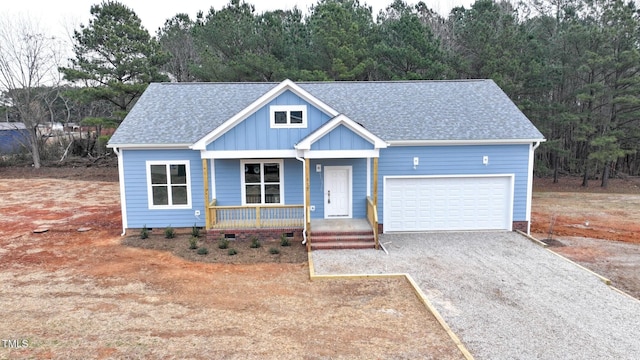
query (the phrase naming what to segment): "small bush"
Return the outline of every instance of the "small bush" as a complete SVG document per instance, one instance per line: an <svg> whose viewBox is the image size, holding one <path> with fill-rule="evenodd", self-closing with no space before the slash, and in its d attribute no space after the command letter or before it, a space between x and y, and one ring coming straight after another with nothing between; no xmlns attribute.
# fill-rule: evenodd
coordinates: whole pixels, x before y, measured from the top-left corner
<svg viewBox="0 0 640 360"><path fill-rule="evenodd" d="M143 239L147 239L149 236L149 230L146 226L146 223L141 230L140 234L140 238Z"/></svg>
<svg viewBox="0 0 640 360"><path fill-rule="evenodd" d="M238 253L235 249L231 248L228 251L228 255L231 256L236 255Z"/></svg>
<svg viewBox="0 0 640 360"><path fill-rule="evenodd" d="M269 253L273 255L279 254L280 252L280 250L274 247L272 247L269 249Z"/></svg>
<svg viewBox="0 0 640 360"><path fill-rule="evenodd" d="M169 226L164 229L165 238L170 239L175 238L175 229L170 226Z"/></svg>
<svg viewBox="0 0 640 360"><path fill-rule="evenodd" d="M198 227L194 224L194 225L191 230L191 236L197 238L199 238L201 236L200 232L200 228Z"/></svg>
<svg viewBox="0 0 640 360"><path fill-rule="evenodd" d="M291 246L291 243L288 237L284 234L282 234L280 240L280 245L284 247Z"/></svg>
<svg viewBox="0 0 640 360"><path fill-rule="evenodd" d="M189 240L189 249L197 249L198 238L192 236Z"/></svg>
<svg viewBox="0 0 640 360"><path fill-rule="evenodd" d="M198 247L197 254L200 255L207 255L209 252L207 248L205 247L200 247L199 249Z"/></svg>
<svg viewBox="0 0 640 360"><path fill-rule="evenodd" d="M221 249L227 249L229 245L229 240L225 238L221 238L218 243L218 248Z"/></svg>
<svg viewBox="0 0 640 360"><path fill-rule="evenodd" d="M250 248L260 248L261 246L261 245L257 237L253 236L252 238L251 236L251 241Z"/></svg>

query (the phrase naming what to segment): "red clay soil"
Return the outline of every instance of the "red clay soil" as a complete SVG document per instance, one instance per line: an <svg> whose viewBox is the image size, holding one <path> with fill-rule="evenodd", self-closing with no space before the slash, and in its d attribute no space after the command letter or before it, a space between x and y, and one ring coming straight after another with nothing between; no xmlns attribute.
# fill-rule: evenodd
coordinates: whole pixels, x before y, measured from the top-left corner
<svg viewBox="0 0 640 360"><path fill-rule="evenodd" d="M535 179L532 210L532 219L531 232L543 236L564 236L581 237L620 241L632 243L640 243L640 179L636 178L625 179L612 179L607 189L600 188L595 181L591 181L591 186L586 188L581 186L581 179L573 178L561 178L559 183L555 184L549 179Z"/></svg>
<svg viewBox="0 0 640 360"><path fill-rule="evenodd" d="M30 345L25 348L0 348L0 358L199 358L257 359L394 358L461 359L461 353L430 312L422 305L406 282L400 279L309 282L307 263L222 264L191 262L165 251L142 249L122 245L117 170L94 168L56 170L0 168L0 339L25 339ZM34 229L49 229L36 235Z"/></svg>

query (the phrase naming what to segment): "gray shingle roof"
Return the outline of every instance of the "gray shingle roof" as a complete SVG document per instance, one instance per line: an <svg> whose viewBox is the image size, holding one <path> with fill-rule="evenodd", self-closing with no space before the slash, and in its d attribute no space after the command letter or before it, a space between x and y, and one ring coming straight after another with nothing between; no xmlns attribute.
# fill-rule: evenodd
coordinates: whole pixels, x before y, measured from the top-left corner
<svg viewBox="0 0 640 360"><path fill-rule="evenodd" d="M454 81L351 82L331 82L295 83L300 87L339 112L360 123L373 133L386 141L401 140L474 140L543 139L542 135L497 85L492 80L458 80ZM163 83L150 85L110 140L110 145L157 144L192 144L279 84L272 83Z"/></svg>

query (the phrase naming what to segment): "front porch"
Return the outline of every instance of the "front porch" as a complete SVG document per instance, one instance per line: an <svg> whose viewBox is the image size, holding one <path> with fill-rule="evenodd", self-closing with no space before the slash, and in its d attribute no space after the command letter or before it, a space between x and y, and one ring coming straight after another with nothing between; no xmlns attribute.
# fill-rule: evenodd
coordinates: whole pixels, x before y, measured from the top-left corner
<svg viewBox="0 0 640 360"><path fill-rule="evenodd" d="M301 241L304 237L305 218L303 205L259 206L215 206L215 200L209 207L208 232L216 237L224 236L236 239L248 239L253 236L276 239L283 235ZM368 219L360 218L349 218L347 219L311 219L307 224L306 232L307 248L311 250L328 249L349 249L378 248L377 223L372 224Z"/></svg>

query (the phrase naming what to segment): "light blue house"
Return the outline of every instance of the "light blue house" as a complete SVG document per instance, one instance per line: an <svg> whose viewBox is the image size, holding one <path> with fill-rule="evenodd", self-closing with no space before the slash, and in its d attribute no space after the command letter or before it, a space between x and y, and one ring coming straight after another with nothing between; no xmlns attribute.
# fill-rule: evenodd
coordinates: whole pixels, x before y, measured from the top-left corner
<svg viewBox="0 0 640 360"><path fill-rule="evenodd" d="M328 220L347 222L366 221L376 240L378 232L473 230L529 230L534 152L544 137L492 80L376 82L322 82L296 83L286 80L280 83L165 83L151 84L114 134L109 143L118 156L121 193L123 229L202 226L217 233L238 236L257 233L278 236L284 232L311 239L321 238L314 230Z"/></svg>

